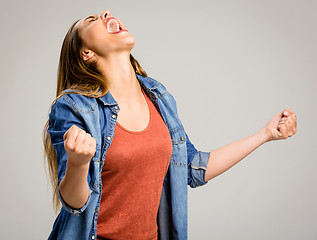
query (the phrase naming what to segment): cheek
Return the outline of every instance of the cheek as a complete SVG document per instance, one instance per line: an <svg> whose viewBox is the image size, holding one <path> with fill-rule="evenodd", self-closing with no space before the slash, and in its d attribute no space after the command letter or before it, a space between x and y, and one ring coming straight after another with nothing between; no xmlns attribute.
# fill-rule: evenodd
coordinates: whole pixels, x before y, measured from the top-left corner
<svg viewBox="0 0 317 240"><path fill-rule="evenodd" d="M92 50L93 50L97 49L107 41L107 38L106 33L103 32L103 29L101 29L96 27L92 27L88 29L83 33L82 38L85 45Z"/></svg>

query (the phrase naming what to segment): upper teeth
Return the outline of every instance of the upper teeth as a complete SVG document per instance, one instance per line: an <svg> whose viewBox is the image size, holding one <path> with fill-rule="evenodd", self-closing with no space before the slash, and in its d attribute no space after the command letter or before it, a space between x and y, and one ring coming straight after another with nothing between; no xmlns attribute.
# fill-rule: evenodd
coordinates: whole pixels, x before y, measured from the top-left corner
<svg viewBox="0 0 317 240"><path fill-rule="evenodd" d="M119 31L120 29L118 21L115 19L110 19L107 24L107 30L108 32L112 32L111 29L110 24L111 22L115 22L116 26L116 31L115 32Z"/></svg>

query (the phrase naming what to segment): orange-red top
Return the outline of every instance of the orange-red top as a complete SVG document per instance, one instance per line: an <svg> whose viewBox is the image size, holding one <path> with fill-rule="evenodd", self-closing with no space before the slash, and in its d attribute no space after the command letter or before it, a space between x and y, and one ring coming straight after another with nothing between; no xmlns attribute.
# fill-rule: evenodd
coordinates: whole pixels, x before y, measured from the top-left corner
<svg viewBox="0 0 317 240"><path fill-rule="evenodd" d="M172 143L169 131L161 116L152 102L142 88L142 91L148 105L150 116L149 124L143 131L131 131L125 128L117 122L115 129L115 133L111 145L107 151L104 164L101 175L103 187L99 213L97 223L97 239L107 239L152 240L157 239L157 224L156 220L164 178L167 172L172 152Z"/></svg>

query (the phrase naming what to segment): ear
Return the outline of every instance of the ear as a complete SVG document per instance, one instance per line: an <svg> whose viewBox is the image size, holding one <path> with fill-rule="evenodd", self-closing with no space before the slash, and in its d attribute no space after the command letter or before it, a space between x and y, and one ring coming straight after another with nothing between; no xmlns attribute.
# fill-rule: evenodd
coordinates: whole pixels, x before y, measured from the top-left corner
<svg viewBox="0 0 317 240"><path fill-rule="evenodd" d="M94 52L90 50L86 49L83 49L81 53L84 61L88 61L90 59L94 56Z"/></svg>

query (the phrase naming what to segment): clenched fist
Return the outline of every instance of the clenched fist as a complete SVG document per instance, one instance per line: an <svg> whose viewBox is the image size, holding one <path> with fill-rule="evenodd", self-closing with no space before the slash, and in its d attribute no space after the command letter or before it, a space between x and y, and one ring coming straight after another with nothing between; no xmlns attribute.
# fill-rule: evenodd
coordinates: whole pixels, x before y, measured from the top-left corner
<svg viewBox="0 0 317 240"><path fill-rule="evenodd" d="M297 131L297 123L296 114L293 112L288 108L272 117L270 121L266 124L265 128L264 128L267 135L267 137L268 141L275 140L286 139L294 135Z"/></svg>
<svg viewBox="0 0 317 240"><path fill-rule="evenodd" d="M67 131L64 135L63 137L64 141L64 147L66 151L68 156L68 160L67 161L74 165L81 166L89 164L90 160L94 155L96 150L96 140L88 133L81 129L75 125L72 125Z"/></svg>

